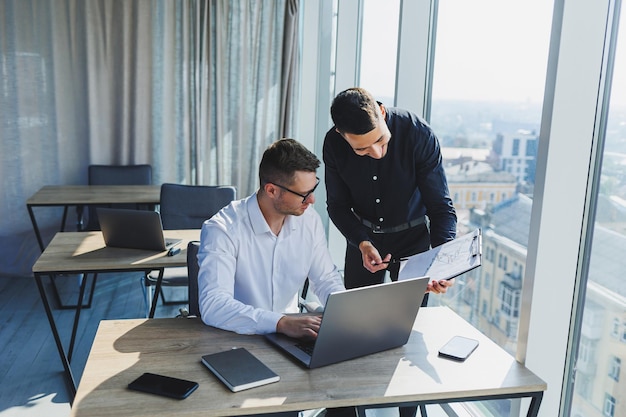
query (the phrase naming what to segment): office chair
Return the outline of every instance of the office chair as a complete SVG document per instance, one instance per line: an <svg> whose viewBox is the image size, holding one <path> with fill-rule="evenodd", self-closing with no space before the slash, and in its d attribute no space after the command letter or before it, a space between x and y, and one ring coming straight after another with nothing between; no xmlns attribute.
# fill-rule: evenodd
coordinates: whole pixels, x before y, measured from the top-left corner
<svg viewBox="0 0 626 417"><path fill-rule="evenodd" d="M200 241L190 241L187 247L187 266L189 283L188 284L188 295L189 305L188 314L191 316L201 317L199 309L198 288L198 280L199 266L197 257Z"/></svg>
<svg viewBox="0 0 626 417"><path fill-rule="evenodd" d="M148 164L141 164L139 165L90 165L88 168L88 185L152 185L152 167ZM88 207L88 222L85 228L87 230L100 230L95 204ZM138 209L146 209L153 210L156 208L151 205L125 205L121 204L111 205L105 206L108 207Z"/></svg>
<svg viewBox="0 0 626 417"><path fill-rule="evenodd" d="M164 230L195 229L200 229L203 223L236 198L236 189L232 186L213 186L187 185L166 183L161 185L160 204L160 213ZM189 299L170 301L166 300L162 287L173 287L188 286L189 281L185 267L179 268L169 268L165 270L161 288L158 294L152 294L152 288L156 283L158 276L152 273L146 275L144 281L147 307L151 305L153 296L160 297L164 305L189 303Z"/></svg>

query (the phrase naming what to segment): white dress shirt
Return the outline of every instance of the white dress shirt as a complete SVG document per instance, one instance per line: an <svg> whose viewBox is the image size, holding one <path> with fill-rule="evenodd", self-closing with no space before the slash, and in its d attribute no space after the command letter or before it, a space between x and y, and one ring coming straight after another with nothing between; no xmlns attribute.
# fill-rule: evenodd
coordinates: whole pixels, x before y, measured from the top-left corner
<svg viewBox="0 0 626 417"><path fill-rule="evenodd" d="M345 289L342 279L330 256L323 227L318 213L311 206L300 216L288 215L278 236L273 233L262 215L255 193L247 198L233 202L203 224L198 258L200 267L198 279L200 313L204 324L243 334L263 334L275 332L277 323L284 313L298 313L298 292L308 276L311 289L323 304L330 293Z"/></svg>

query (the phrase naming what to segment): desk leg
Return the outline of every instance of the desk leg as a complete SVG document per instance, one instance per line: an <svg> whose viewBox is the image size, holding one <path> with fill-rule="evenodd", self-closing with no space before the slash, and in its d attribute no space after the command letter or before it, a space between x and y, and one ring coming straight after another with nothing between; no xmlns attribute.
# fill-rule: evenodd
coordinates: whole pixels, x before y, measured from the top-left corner
<svg viewBox="0 0 626 417"><path fill-rule="evenodd" d="M155 313L157 303L159 295L161 288L164 272L165 271L162 267L159 271L159 276L158 274L157 282L155 287L154 296L152 300L152 303L151 308L149 314L149 318L153 318Z"/></svg>
<svg viewBox="0 0 626 417"><path fill-rule="evenodd" d="M34 274L40 295L53 335L62 364L63 364L67 380L70 390L70 404L73 403L76 392L76 384L71 370L69 361L64 351L49 303L39 274Z"/></svg>
<svg viewBox="0 0 626 417"><path fill-rule="evenodd" d="M52 274L50 277L52 285L53 293L55 299L57 303L59 309L74 309L78 307L76 305L63 304L59 291L56 285L56 275ZM93 298L97 277L97 273L95 273L92 282L89 297L87 304L83 305L82 304L82 308L90 308ZM87 274L83 274L82 278L80 276L81 284L88 278Z"/></svg>
<svg viewBox="0 0 626 417"><path fill-rule="evenodd" d="M76 335L78 325L80 317L81 309L87 280L88 274L85 273L81 282L78 300L76 307L75 317L74 320L70 342L68 350L68 361L71 362L72 358Z"/></svg>
<svg viewBox="0 0 626 417"><path fill-rule="evenodd" d="M67 204L64 208L61 225L60 227L60 231L63 232L65 227L66 220L67 218L68 207Z"/></svg>
<svg viewBox="0 0 626 417"><path fill-rule="evenodd" d="M532 396L531 402L528 410L527 417L537 417L538 415L539 409L542 399L544 393L541 391Z"/></svg>
<svg viewBox="0 0 626 417"><path fill-rule="evenodd" d="M84 214L83 216L84 210L84 206L80 204L76 206L77 224L76 225L77 231L83 231L84 229Z"/></svg>
<svg viewBox="0 0 626 417"><path fill-rule="evenodd" d="M44 250L44 246L38 226L33 212L32 206L28 205L27 206L28 211L34 231L36 235L37 241L39 245L41 252L45 251Z"/></svg>
<svg viewBox="0 0 626 417"><path fill-rule="evenodd" d="M28 205L27 206L28 211L34 231L36 235L37 241L40 247L41 252L43 252L45 248L43 242L38 225L35 218L32 206ZM62 218L61 226L60 227L60 231L64 231L64 228L67 216L68 206L64 206L64 210Z"/></svg>

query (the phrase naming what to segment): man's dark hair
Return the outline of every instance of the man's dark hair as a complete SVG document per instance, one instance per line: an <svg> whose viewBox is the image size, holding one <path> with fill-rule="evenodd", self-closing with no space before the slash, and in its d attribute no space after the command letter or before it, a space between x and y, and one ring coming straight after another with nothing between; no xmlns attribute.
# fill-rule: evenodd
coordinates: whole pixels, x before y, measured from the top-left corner
<svg viewBox="0 0 626 417"><path fill-rule="evenodd" d="M320 165L320 160L304 146L295 140L285 138L277 141L270 145L265 151L259 166L259 177L261 186L267 183L274 183L287 186L293 183L296 171L315 172Z"/></svg>
<svg viewBox="0 0 626 417"><path fill-rule="evenodd" d="M368 91L362 88L354 87L343 91L336 96L333 101L330 110L332 119L337 130L341 133L345 133L361 135L370 131L377 126L380 113L380 108L378 103Z"/></svg>

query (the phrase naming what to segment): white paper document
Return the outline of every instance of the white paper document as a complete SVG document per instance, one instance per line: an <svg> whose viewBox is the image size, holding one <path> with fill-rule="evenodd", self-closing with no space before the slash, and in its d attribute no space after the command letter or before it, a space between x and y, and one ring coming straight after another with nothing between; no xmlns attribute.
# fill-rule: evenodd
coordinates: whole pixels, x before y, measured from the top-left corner
<svg viewBox="0 0 626 417"><path fill-rule="evenodd" d="M469 271L481 265L482 257L482 247L481 230L477 229L472 232L459 237L453 240L431 249L425 252L414 255L401 263L398 280L413 278L423 276L429 276L431 280L435 280L450 279Z"/></svg>

